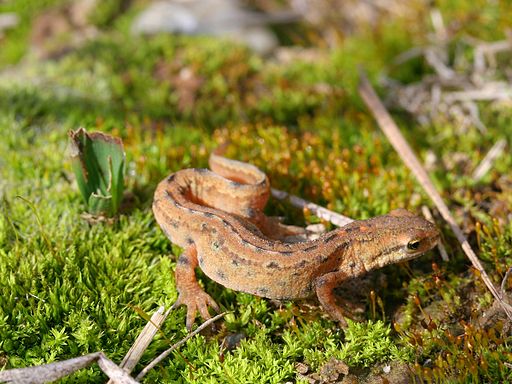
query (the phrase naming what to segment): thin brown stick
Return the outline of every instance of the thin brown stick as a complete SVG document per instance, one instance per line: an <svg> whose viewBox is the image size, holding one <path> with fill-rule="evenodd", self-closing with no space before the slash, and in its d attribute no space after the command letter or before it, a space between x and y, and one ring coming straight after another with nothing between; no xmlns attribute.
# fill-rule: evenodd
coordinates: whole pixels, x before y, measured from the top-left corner
<svg viewBox="0 0 512 384"><path fill-rule="evenodd" d="M360 76L359 93L376 120L379 126L402 159L406 165L412 172L436 206L444 219L448 223L458 240L461 244L462 248L473 265L480 273L481 278L492 294L502 307L509 318L512 319L512 307L504 302L497 289L492 282L483 267L445 203L433 184L428 175L404 138L401 134L396 124L384 106L371 85L365 73L361 69Z"/></svg>
<svg viewBox="0 0 512 384"><path fill-rule="evenodd" d="M147 374L147 372L153 368L168 356L172 351L176 349L182 345L191 338L208 326L225 315L227 313L223 313L219 314L212 318L206 321L202 324L193 332L189 334L184 338L173 345L170 348L163 352L149 364L137 375L136 380L139 381Z"/></svg>
<svg viewBox="0 0 512 384"><path fill-rule="evenodd" d="M512 267L510 267L507 271L502 281L501 286L501 295L504 297L506 293L506 288L507 282L509 278L509 277L512 273Z"/></svg>
<svg viewBox="0 0 512 384"><path fill-rule="evenodd" d="M283 191L272 188L271 191L273 197L280 200L287 200L294 206L301 209L307 209L313 213L316 216L324 220L328 221L337 226L341 227L349 223L355 221L350 218L329 210L325 208L296 196Z"/></svg>

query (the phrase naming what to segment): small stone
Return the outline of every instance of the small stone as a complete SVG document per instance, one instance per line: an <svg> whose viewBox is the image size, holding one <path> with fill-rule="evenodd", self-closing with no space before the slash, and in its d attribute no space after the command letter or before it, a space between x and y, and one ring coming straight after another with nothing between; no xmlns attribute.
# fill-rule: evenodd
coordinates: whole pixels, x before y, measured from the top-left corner
<svg viewBox="0 0 512 384"><path fill-rule="evenodd" d="M17 14L15 13L0 13L0 33L5 30L7 30L13 28L17 26L19 22L19 18Z"/></svg>
<svg viewBox="0 0 512 384"><path fill-rule="evenodd" d="M295 364L295 368L297 372L298 373L303 375L307 373L309 371L309 367L308 365L304 363L299 362Z"/></svg>
<svg viewBox="0 0 512 384"><path fill-rule="evenodd" d="M349 371L349 367L344 361L337 359L333 357L327 363L323 365L319 372L321 377L326 381L331 381L333 382L339 379L340 375L347 375Z"/></svg>
<svg viewBox="0 0 512 384"><path fill-rule="evenodd" d="M243 7L239 1L227 0L197 0L181 1L161 0L152 3L139 15L135 19L132 25L132 33L136 34L149 35L160 33L180 33L188 35L206 35L227 37L244 43L257 52L262 53L270 53L278 44L278 40L272 31L266 28L267 23L278 21L287 22L287 15L291 21L296 15L292 13L265 14L257 13Z"/></svg>
<svg viewBox="0 0 512 384"><path fill-rule="evenodd" d="M232 350L239 346L240 342L244 339L246 338L246 334L242 332L238 333L236 333L227 335L224 339L224 345L227 351L228 350Z"/></svg>
<svg viewBox="0 0 512 384"><path fill-rule="evenodd" d="M345 376L341 382L341 384L359 384L360 382L356 376L351 374Z"/></svg>

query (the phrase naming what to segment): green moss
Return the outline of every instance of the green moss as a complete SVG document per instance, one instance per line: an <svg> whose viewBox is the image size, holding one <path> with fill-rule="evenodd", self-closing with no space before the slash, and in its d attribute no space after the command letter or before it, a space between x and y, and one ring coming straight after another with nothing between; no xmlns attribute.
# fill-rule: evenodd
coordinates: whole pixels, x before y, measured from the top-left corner
<svg viewBox="0 0 512 384"><path fill-rule="evenodd" d="M42 11L52 6L63 3L67 0L20 0L0 3L0 13L11 12L17 15L19 22L15 28L7 31L2 43L2 48L0 51L0 68L10 64L14 64L20 60L27 51L28 41L33 19Z"/></svg>
<svg viewBox="0 0 512 384"><path fill-rule="evenodd" d="M268 173L273 185L355 218L367 218L401 206L415 211L429 202L380 133L356 94L357 64L364 63L374 80L396 53L423 39L429 22L418 23L410 35L403 33L409 21L399 19L379 27L381 33L363 33L347 38L340 46L313 64L301 60L278 66L230 42L203 38L157 36L146 40L126 35L131 9L117 19L115 11L97 10L104 19L115 18L110 31L57 61L25 65L0 75L0 279L0 364L12 368L65 359L102 349L113 361L120 361L145 324L139 311L150 313L160 305L170 306L177 296L172 273L179 248L170 244L155 223L150 210L153 188L169 172L192 166L205 166L209 152L223 141L231 141L228 156L256 164ZM510 339L498 322L479 327L477 315L493 303L477 275L468 272L468 262L447 229L442 226L451 260L441 264L436 252L404 267L393 266L377 273L372 289L376 290L377 304L367 294L361 323L351 321L347 331L339 330L333 322L323 319L319 311L290 302L278 306L267 300L223 288L200 274L201 283L228 314L220 323L220 332L195 337L148 375L147 382L283 382L295 380L295 362L304 362L316 371L332 356L346 361L354 371L392 360L407 361L425 380L463 382L465 376L489 382L511 380L504 362L510 362ZM478 222L472 241L497 285L510 264L510 176L511 156L501 156L486 179L477 185L458 168L447 169L445 161L457 151L467 153L470 168L476 166L493 143L510 132L510 112L493 106L482 114L490 130L485 136L472 129L462 136L449 124L420 128L402 115L403 130L422 158L429 149L439 158L432 173L461 222ZM132 194L132 203L114 224L92 224L81 218L83 209L67 157L67 131L79 127L106 131L123 138L127 155L127 188ZM141 366L184 335L185 308L173 311L143 357ZM308 216L283 203L273 201L267 210L297 225L309 221ZM25 47L25 34L8 33L10 48L0 54L0 66L15 59ZM463 20L461 26L498 39L500 33L471 26L467 19L472 13L441 4L442 10ZM73 375L68 382L103 382L104 376L96 366ZM402 80L422 76L424 67L412 61L404 70ZM183 67L189 69L200 86L178 84L177 80ZM245 338L230 351L221 347L224 337L243 334ZM478 17L479 22L500 19L492 3ZM41 9L25 2L23 27ZM179 104L187 91L192 97L189 105ZM459 340L471 340L472 350ZM397 323L394 332L389 328L392 321Z"/></svg>

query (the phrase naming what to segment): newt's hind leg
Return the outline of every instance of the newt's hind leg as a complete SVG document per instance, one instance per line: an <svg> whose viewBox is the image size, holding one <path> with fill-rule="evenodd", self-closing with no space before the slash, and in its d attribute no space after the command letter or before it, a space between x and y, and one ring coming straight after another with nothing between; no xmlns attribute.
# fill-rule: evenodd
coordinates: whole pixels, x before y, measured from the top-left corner
<svg viewBox="0 0 512 384"><path fill-rule="evenodd" d="M177 301L173 304L172 308L176 308L183 304L187 306L186 327L190 331L194 322L196 315L198 311L205 320L212 318L208 311L208 307L212 307L215 311L219 312L219 308L215 301L200 287L196 279L195 272L195 268L198 266L196 246L193 244L184 249L178 260L175 273L176 284L179 295Z"/></svg>

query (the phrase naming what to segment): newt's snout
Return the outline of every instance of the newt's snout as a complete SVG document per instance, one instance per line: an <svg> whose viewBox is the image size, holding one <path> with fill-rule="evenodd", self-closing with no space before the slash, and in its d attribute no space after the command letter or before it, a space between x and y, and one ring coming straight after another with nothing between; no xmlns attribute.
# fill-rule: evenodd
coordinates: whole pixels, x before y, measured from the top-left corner
<svg viewBox="0 0 512 384"><path fill-rule="evenodd" d="M421 217L412 214L404 210L400 210L400 212L393 211L389 214L368 220L366 225L370 224L372 234L375 241L371 254L366 259L364 265L367 270L371 270L416 258L427 252L437 245L441 236L435 225Z"/></svg>

